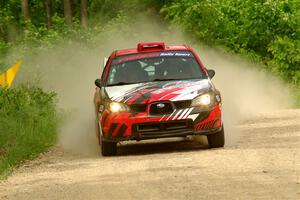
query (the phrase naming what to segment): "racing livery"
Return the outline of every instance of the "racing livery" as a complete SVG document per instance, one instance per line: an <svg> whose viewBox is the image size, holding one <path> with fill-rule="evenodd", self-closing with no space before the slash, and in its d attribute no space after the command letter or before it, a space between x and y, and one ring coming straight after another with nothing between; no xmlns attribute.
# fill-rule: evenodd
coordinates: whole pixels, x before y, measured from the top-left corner
<svg viewBox="0 0 300 200"><path fill-rule="evenodd" d="M224 146L224 130L222 121L221 98L220 93L214 86L210 79L214 76L215 72L205 68L193 50L189 47L184 45L180 46L167 46L162 42L154 42L150 43L139 43L137 48L117 51L113 52L105 65L101 78L94 81L97 87L94 98L97 130L96 134L104 156L115 155L117 151L117 143L126 140L139 140L170 137L184 137L190 135L207 135L209 146L213 148Z"/></svg>

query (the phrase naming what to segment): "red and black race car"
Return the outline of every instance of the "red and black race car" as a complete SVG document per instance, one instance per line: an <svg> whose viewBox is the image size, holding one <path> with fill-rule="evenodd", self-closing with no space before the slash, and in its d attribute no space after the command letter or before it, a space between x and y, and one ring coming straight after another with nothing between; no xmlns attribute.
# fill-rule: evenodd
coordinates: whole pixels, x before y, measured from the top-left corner
<svg viewBox="0 0 300 200"><path fill-rule="evenodd" d="M203 65L198 57L190 47L185 45L179 46L167 46L162 42L149 42L147 43L139 43L136 48L131 49L114 51L105 64L101 79L97 79L95 83L97 87L94 98L96 112L97 132L97 137L102 151L102 155L107 156L117 154L117 143L121 141L130 140L140 140L171 137L184 137L190 135L207 135L208 143L211 148L224 147L224 132L222 120L221 98L220 93L214 86L210 79L215 75L214 70L207 70Z"/></svg>

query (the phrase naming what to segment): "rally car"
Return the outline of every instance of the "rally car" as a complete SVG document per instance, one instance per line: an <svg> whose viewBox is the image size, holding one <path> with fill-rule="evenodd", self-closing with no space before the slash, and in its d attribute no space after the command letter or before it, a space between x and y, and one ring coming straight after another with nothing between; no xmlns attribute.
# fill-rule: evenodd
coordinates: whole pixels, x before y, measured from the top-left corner
<svg viewBox="0 0 300 200"><path fill-rule="evenodd" d="M206 135L211 148L224 147L224 130L222 120L222 105L220 92L216 89L210 79L215 75L214 70L207 70L191 47L185 45L177 46L168 46L163 42L148 42L146 43L139 43L136 48L114 51L105 63L101 78L95 81L96 89L94 99L96 115L96 133L99 144L101 145L102 155L107 156L115 155L117 152L117 143L121 141L132 140L140 141L141 140L171 137L185 137L189 135Z"/></svg>

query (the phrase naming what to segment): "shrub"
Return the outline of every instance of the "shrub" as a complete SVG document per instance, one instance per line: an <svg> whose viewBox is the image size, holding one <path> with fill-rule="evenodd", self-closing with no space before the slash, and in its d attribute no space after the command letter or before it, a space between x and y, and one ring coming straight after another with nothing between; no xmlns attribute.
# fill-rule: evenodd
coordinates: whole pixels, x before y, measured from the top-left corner
<svg viewBox="0 0 300 200"><path fill-rule="evenodd" d="M231 0L225 1L221 0L175 0L173 3L165 5L161 12L164 13L167 19L183 27L186 32L191 34L198 39L212 45L216 44L225 46L233 51L252 57L256 54L255 58L260 58L267 66L272 71L280 75L287 80L299 83L300 79L299 71L300 71L299 53L300 49L300 5L299 0Z"/></svg>
<svg viewBox="0 0 300 200"><path fill-rule="evenodd" d="M24 160L36 157L40 153L44 151L56 142L57 128L58 119L55 107L55 102L56 94L51 92L47 93L36 87L23 86L14 89L0 88L0 177L4 177L12 168Z"/></svg>

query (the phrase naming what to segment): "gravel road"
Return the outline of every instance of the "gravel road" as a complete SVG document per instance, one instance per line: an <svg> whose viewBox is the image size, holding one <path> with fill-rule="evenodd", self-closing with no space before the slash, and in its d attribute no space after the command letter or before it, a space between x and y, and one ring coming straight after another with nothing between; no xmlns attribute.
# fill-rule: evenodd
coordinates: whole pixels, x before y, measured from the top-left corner
<svg viewBox="0 0 300 200"><path fill-rule="evenodd" d="M88 199L226 199L300 199L300 110L283 110L270 113L265 113L242 122L237 128L241 131L238 143L219 149L208 149L205 143L188 139L175 140L171 139L133 144L124 144L119 148L118 157L82 156L65 152L59 147L55 148L36 160L26 163L12 174L7 180L0 183L0 199Z"/></svg>

